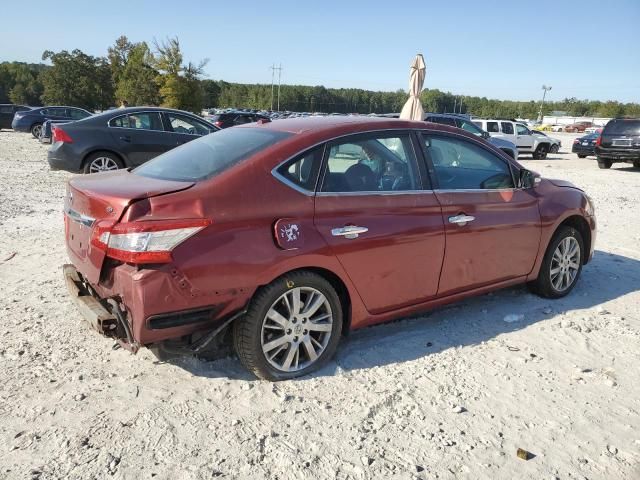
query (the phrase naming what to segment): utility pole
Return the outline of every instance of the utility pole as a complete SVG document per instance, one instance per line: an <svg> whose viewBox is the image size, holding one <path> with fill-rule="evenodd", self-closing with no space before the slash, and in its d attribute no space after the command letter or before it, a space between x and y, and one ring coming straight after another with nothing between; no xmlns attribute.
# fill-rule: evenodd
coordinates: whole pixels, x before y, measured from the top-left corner
<svg viewBox="0 0 640 480"><path fill-rule="evenodd" d="M275 69L276 69L275 64L271 64L273 65L269 68L272 70L272 76L271 101L271 105L270 110L273 111L274 91L274 87Z"/></svg>
<svg viewBox="0 0 640 480"><path fill-rule="evenodd" d="M550 86L542 85L543 93L542 101L541 101L538 119L539 122L542 122L543 118L543 107L547 91L549 91L553 88Z"/></svg>
<svg viewBox="0 0 640 480"><path fill-rule="evenodd" d="M278 84L277 103L277 110L280 111L280 94L281 80L282 66L280 63L278 67L277 66L278 72Z"/></svg>

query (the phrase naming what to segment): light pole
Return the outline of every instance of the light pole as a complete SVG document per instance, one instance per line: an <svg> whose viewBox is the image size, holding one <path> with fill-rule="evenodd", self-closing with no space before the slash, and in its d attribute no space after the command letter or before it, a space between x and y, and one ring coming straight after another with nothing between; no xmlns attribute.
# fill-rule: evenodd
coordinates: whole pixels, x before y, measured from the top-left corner
<svg viewBox="0 0 640 480"><path fill-rule="evenodd" d="M542 122L543 118L543 108L546 95L547 91L549 91L553 88L550 86L542 85L543 93L542 101L541 101L539 113L538 118L538 122Z"/></svg>

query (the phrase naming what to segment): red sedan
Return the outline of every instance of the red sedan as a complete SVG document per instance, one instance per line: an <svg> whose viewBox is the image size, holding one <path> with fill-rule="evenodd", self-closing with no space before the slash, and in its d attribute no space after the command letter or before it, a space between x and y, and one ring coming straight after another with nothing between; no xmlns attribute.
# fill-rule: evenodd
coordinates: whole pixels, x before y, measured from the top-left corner
<svg viewBox="0 0 640 480"><path fill-rule="evenodd" d="M85 318L102 334L113 337L134 352L142 345L169 352L199 353L231 328L234 346L243 364L257 376L275 381L310 373L331 358L344 332L526 281L541 296L556 298L569 294L593 253L596 223L592 203L583 191L564 181L542 179L482 139L453 127L383 118L328 117L285 120L231 128L205 136L162 155L132 171L119 171L76 177L69 181L65 209L66 243L72 264L63 267L67 283Z"/></svg>

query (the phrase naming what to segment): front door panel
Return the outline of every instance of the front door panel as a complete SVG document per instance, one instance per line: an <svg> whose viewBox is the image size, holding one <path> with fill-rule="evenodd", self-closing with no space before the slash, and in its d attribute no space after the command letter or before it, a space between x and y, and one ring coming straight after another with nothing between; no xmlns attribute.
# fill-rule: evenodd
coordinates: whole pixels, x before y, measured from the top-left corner
<svg viewBox="0 0 640 480"><path fill-rule="evenodd" d="M532 270L535 261L540 239L540 221L537 200L528 190L508 189L500 191L438 191L436 194L442 206L446 233L446 253L440 280L439 295L447 295L493 283L526 275ZM474 218L467 223L451 223L450 219L461 214Z"/></svg>

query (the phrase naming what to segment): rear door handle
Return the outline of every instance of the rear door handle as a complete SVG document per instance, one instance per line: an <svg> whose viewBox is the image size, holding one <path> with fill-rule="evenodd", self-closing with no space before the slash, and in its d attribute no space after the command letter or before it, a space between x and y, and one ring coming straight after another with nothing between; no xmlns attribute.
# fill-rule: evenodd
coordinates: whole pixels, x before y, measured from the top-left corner
<svg viewBox="0 0 640 480"><path fill-rule="evenodd" d="M345 227L331 229L332 236L342 236L348 239L353 239L358 238L359 235L368 232L368 228L359 226L343 226Z"/></svg>
<svg viewBox="0 0 640 480"><path fill-rule="evenodd" d="M120 136L119 139L126 142L131 142L131 137L129 136Z"/></svg>
<svg viewBox="0 0 640 480"><path fill-rule="evenodd" d="M458 215L449 217L449 223L456 224L460 226L465 226L466 224L475 220L475 217L464 214L460 214Z"/></svg>

